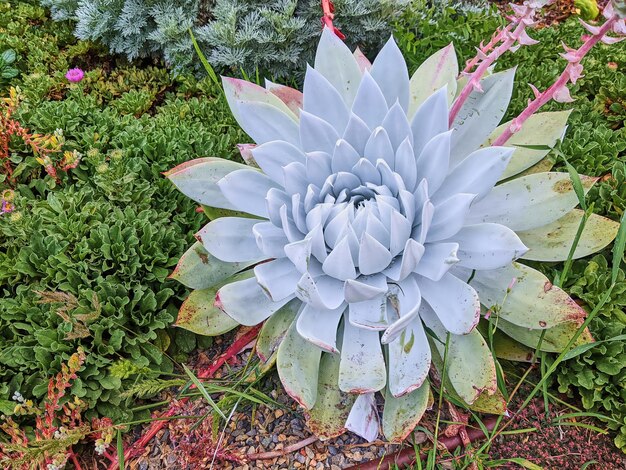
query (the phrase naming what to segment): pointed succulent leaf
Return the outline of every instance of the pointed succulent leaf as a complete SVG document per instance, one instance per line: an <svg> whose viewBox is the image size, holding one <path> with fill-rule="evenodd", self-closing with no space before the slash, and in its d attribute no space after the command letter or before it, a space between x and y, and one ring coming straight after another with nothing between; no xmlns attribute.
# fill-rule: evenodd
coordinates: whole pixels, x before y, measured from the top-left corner
<svg viewBox="0 0 626 470"><path fill-rule="evenodd" d="M295 320L297 313L301 307L301 303L297 298L288 303L274 314L269 317L262 327L257 338L255 349L257 354L262 361L267 362L277 351L287 331Z"/></svg>
<svg viewBox="0 0 626 470"><path fill-rule="evenodd" d="M585 315L581 307L564 291L550 282L548 278L538 271L520 263L513 263L507 267L491 270L477 271L469 284L479 293L482 304L489 308L495 305L499 306L499 317L523 328L534 329L546 329L565 322L580 321ZM455 267L455 273L463 279L469 279L472 273L469 269L462 270Z"/></svg>
<svg viewBox="0 0 626 470"><path fill-rule="evenodd" d="M361 80L361 71L355 58L343 41L327 28L324 28L317 50L315 60L315 69L331 82L341 95L345 103L348 107L352 106L357 89Z"/></svg>
<svg viewBox="0 0 626 470"><path fill-rule="evenodd" d="M312 409L316 402L319 379L319 371L321 356L321 349L303 339L296 330L296 322L293 321L278 349L277 362L277 368L280 379L287 393L302 406L308 410Z"/></svg>
<svg viewBox="0 0 626 470"><path fill-rule="evenodd" d="M373 78L376 80L384 95L388 106L391 107L397 102L406 112L409 104L409 77L406 63L392 35L386 43L377 56L372 65L370 72ZM391 69L395 72L392 74L388 73Z"/></svg>
<svg viewBox="0 0 626 470"><path fill-rule="evenodd" d="M519 237L529 250L523 257L524 259L549 262L556 261L563 261L567 259L584 213L581 209L574 209L559 219L547 225L529 230L517 232ZM586 223L573 255L573 259L584 257L601 250L615 239L619 227L619 223L604 217L592 213Z"/></svg>
<svg viewBox="0 0 626 470"><path fill-rule="evenodd" d="M484 198L474 204L467 219L467 223L492 222L504 225L515 231L521 231L543 226L549 224L562 217L578 205L578 200L568 173L549 172L535 174L517 178L497 186ZM581 175L581 181L586 194L593 185L597 178Z"/></svg>
<svg viewBox="0 0 626 470"><path fill-rule="evenodd" d="M338 386L340 355L336 354L322 353L320 364L319 379L316 403L308 413L307 425L310 431L323 440L336 437L344 433L346 429L345 424L356 398L356 395L342 392Z"/></svg>
<svg viewBox="0 0 626 470"><path fill-rule="evenodd" d="M507 109L511 98L515 69L511 69L488 76L481 80L480 84L483 91L473 90L457 115L452 127L454 129L451 154L451 161L453 165L461 161L463 157L480 146L499 124Z"/></svg>
<svg viewBox="0 0 626 470"><path fill-rule="evenodd" d="M222 217L208 223L195 235L196 239L201 243L208 252L225 262L235 263L248 262L257 262L267 258L258 248L253 232L253 228L259 221L254 219L231 217Z"/></svg>
<svg viewBox="0 0 626 470"><path fill-rule="evenodd" d="M186 286L192 289L204 289L215 286L221 281L252 265L255 261L241 262L225 262L218 259L212 255L203 247L201 243L197 242L183 254L169 278L174 279Z"/></svg>
<svg viewBox="0 0 626 470"><path fill-rule="evenodd" d="M179 327L197 334L208 336L216 336L221 335L233 329L239 325L236 321L219 309L214 306L213 302L216 294L217 288L216 287L192 291L180 308L175 326Z"/></svg>
<svg viewBox="0 0 626 470"><path fill-rule="evenodd" d="M497 326L506 334L522 344L534 349L540 344L540 350L545 352L558 353L562 352L570 340L579 328L581 324L580 322L568 322L562 323L551 328L546 329L541 344L540 340L543 330L535 329L529 329L518 326L506 320L500 319ZM587 328L572 346L574 347L593 342L593 338Z"/></svg>
<svg viewBox="0 0 626 470"><path fill-rule="evenodd" d="M274 83L266 79L266 84L265 86L268 91L280 99L296 117L298 117L303 106L303 94L299 90L280 84Z"/></svg>
<svg viewBox="0 0 626 470"><path fill-rule="evenodd" d="M200 204L224 209L235 210L237 209L226 199L217 185L218 181L228 174L236 170L250 168L245 165L220 158L215 158L209 157L194 160L181 164L164 174L181 192Z"/></svg>
<svg viewBox="0 0 626 470"><path fill-rule="evenodd" d="M237 103L240 102L255 104L264 104L269 105L275 108L291 119L297 122L297 118L293 111L281 100L277 93L272 93L272 90L264 88L254 83L239 79L226 77L222 77L223 88L227 101L236 120L241 124L241 116Z"/></svg>
<svg viewBox="0 0 626 470"><path fill-rule="evenodd" d="M516 148L513 156L500 179L504 180L520 173L536 164L547 155L558 140L562 139L567 127L567 123L571 110L563 111L538 113L533 115L525 121L521 128L504 145ZM489 147L506 129L512 125L512 120L495 129L482 147ZM549 147L544 149L530 148L521 146Z"/></svg>
<svg viewBox="0 0 626 470"><path fill-rule="evenodd" d="M490 393L486 390L481 392L477 399L470 405L468 405L471 410L481 413L485 413L499 415L504 415L507 411L507 402L505 398L499 390L496 390L495 393Z"/></svg>
<svg viewBox="0 0 626 470"><path fill-rule="evenodd" d="M388 388L385 395L385 403L382 420L382 427L383 433L386 439L391 442L401 442L405 440L419 422L429 406L430 388L428 381L424 381L420 387L407 394L400 397L395 397Z"/></svg>
<svg viewBox="0 0 626 470"><path fill-rule="evenodd" d="M457 87L456 78L459 72L457 59L453 44L449 45L438 51L425 60L414 73L410 80L410 99L409 103L408 116L412 117L422 103L435 92L443 87L447 87L447 92L448 102L451 103L456 93Z"/></svg>

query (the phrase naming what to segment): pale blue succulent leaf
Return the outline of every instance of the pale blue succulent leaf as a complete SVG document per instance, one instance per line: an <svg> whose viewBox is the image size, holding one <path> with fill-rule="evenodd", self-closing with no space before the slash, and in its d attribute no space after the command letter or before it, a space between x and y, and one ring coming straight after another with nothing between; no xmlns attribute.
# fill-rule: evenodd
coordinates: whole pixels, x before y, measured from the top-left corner
<svg viewBox="0 0 626 470"><path fill-rule="evenodd" d="M288 241L283 230L277 227L272 222L257 222L252 229L258 248L267 258L281 258L285 257L285 252L284 248ZM231 237L236 236L236 231L235 234L230 234Z"/></svg>
<svg viewBox="0 0 626 470"><path fill-rule="evenodd" d="M392 262L390 266L383 271L385 275L396 282L404 280L408 276L415 271L420 263L426 247L410 237L406 242L402 255L396 257Z"/></svg>
<svg viewBox="0 0 626 470"><path fill-rule="evenodd" d="M286 141L297 146L300 144L299 129L298 123L288 115L273 105L259 102L255 102L237 101L236 104L239 115L238 121L243 130L259 145L272 141L279 140Z"/></svg>
<svg viewBox="0 0 626 470"><path fill-rule="evenodd" d="M257 245L253 231L253 227L260 222L256 219L233 217L221 217L210 222L206 225L196 234L196 238L201 242L207 251L221 261L230 262L260 261L267 258Z"/></svg>
<svg viewBox="0 0 626 470"><path fill-rule="evenodd" d="M443 240L454 236L465 224L465 219L470 210L470 206L476 197L477 194L457 193L435 205L434 215L426 239L427 243Z"/></svg>
<svg viewBox="0 0 626 470"><path fill-rule="evenodd" d="M478 295L474 289L448 272L438 281L432 281L425 277L420 277L419 284L423 298L430 306L449 333L460 335L469 333L478 323L480 316L480 303Z"/></svg>
<svg viewBox="0 0 626 470"><path fill-rule="evenodd" d="M388 390L395 397L400 397L410 393L420 387L426 379L431 366L431 350L421 320L418 316L412 319L404 331L395 339L388 343L388 362L389 366L388 383Z"/></svg>
<svg viewBox="0 0 626 470"><path fill-rule="evenodd" d="M409 139L409 142L413 143L413 137L411 127L405 112L397 101L389 110L382 124L382 126L386 131L395 152L405 139Z"/></svg>
<svg viewBox="0 0 626 470"><path fill-rule="evenodd" d="M252 154L257 164L265 174L278 184L284 187L284 176L283 167L292 162L305 163L305 155L299 148L285 141L271 141L252 149Z"/></svg>
<svg viewBox="0 0 626 470"><path fill-rule="evenodd" d="M378 331L383 331L388 327L387 306L387 296L382 293L377 296L368 300L350 303L349 306L349 320L355 327L362 328Z"/></svg>
<svg viewBox="0 0 626 470"><path fill-rule="evenodd" d="M351 113L348 123L344 132L342 138L352 146L359 155L363 155L367 141L368 141L372 131L364 121L360 117L353 113Z"/></svg>
<svg viewBox="0 0 626 470"><path fill-rule="evenodd" d="M458 256L460 266L478 270L489 270L504 267L523 255L528 249L522 242L515 232L503 225L487 223L464 226L451 240L459 244Z"/></svg>
<svg viewBox="0 0 626 470"><path fill-rule="evenodd" d="M345 425L346 429L356 434L369 442L373 442L378 437L379 431L379 419L376 401L374 393L365 393L358 395L352 407Z"/></svg>
<svg viewBox="0 0 626 470"><path fill-rule="evenodd" d="M296 328L298 332L303 338L325 351L331 353L338 353L336 341L339 324L345 310L345 306L333 310L325 309L317 309L309 305L305 305L297 320Z"/></svg>
<svg viewBox="0 0 626 470"><path fill-rule="evenodd" d="M253 326L259 324L277 311L294 297L293 295L287 297L277 302L273 302L264 291L258 283L256 279L253 277L245 280L238 281L224 285L217 293L216 300L219 308L240 324L247 326Z"/></svg>
<svg viewBox="0 0 626 470"><path fill-rule="evenodd" d="M424 101L418 109L411 121L411 127L413 135L413 146L416 159L420 155L426 144L436 136L449 130L448 121L448 107L447 92L445 86Z"/></svg>
<svg viewBox="0 0 626 470"><path fill-rule="evenodd" d="M341 95L337 90L321 73L307 65L307 69L304 82L303 91L303 110L316 116L327 122L335 128L338 134L342 134L347 124L349 117L349 111L344 102Z"/></svg>
<svg viewBox="0 0 626 470"><path fill-rule="evenodd" d="M357 163L360 158L359 153L344 139L339 139L336 143L332 156L331 167L332 173L335 174L342 172L350 172L353 166Z"/></svg>
<svg viewBox="0 0 626 470"><path fill-rule="evenodd" d="M456 193L470 193L477 194L479 200L487 195L493 188L500 178L512 158L515 149L506 147L487 147L473 152L452 169L441 186L433 196L435 202L442 201Z"/></svg>
<svg viewBox="0 0 626 470"><path fill-rule="evenodd" d="M388 165L393 166L395 157L394 153L394 149L387 133L384 127L380 126L374 129L365 147L364 157L374 164L376 164L377 160L382 159L387 162Z"/></svg>
<svg viewBox="0 0 626 470"><path fill-rule="evenodd" d="M393 37L390 38L378 54L372 65L370 72L373 78L376 80L386 99L388 106L393 106L397 101L405 112L408 110L409 100L409 76L405 60Z"/></svg>
<svg viewBox="0 0 626 470"><path fill-rule="evenodd" d="M387 344L395 340L404 332L406 328L414 319L418 318L418 313L422 298L420 290L417 283L416 277L412 276L401 282L395 290L393 297L390 301L391 308L388 313L390 324L383 334L380 340L382 344Z"/></svg>
<svg viewBox="0 0 626 470"><path fill-rule="evenodd" d="M271 188L266 195L266 206L269 218L272 224L281 228L280 207L285 206L291 209L291 198L286 194L284 190L276 188Z"/></svg>
<svg viewBox="0 0 626 470"><path fill-rule="evenodd" d="M366 275L379 273L390 264L392 257L388 249L384 246L370 234L365 232L360 242L359 261L359 268L361 273Z"/></svg>
<svg viewBox="0 0 626 470"><path fill-rule="evenodd" d="M324 309L335 309L340 307L344 303L343 288L343 282L325 275L318 276L314 278L309 272L304 272L301 277L296 288L296 296L304 302L314 307Z"/></svg>
<svg viewBox="0 0 626 470"><path fill-rule="evenodd" d="M344 295L347 303L363 302L378 297L382 294L386 293L388 289L386 276L380 273L369 276L360 275L357 279L347 280L344 286Z"/></svg>
<svg viewBox="0 0 626 470"><path fill-rule="evenodd" d="M341 358L339 373L339 387L342 391L350 393L364 393L380 391L386 385L386 368L378 331L355 327L348 320L344 324L344 334L342 343Z"/></svg>
<svg viewBox="0 0 626 470"><path fill-rule="evenodd" d="M480 81L482 91L473 90L462 106L455 119L452 127L455 131L452 138L451 161L453 166L459 163L471 152L478 149L500 123L508 107L511 97L514 83L515 69L510 69L487 76Z"/></svg>
<svg viewBox="0 0 626 470"><path fill-rule="evenodd" d="M322 266L325 273L334 278L344 281L350 279L355 279L357 276L357 272L354 264L349 242L347 238L344 238L335 245L334 249L330 251Z"/></svg>
<svg viewBox="0 0 626 470"><path fill-rule="evenodd" d="M308 152L306 158L306 176L309 183L319 187L321 187L331 173L331 155L322 151Z"/></svg>
<svg viewBox="0 0 626 470"><path fill-rule="evenodd" d="M353 167L352 170L353 174L359 178L362 183L369 182L376 185L381 184L381 178L380 174L372 162L365 158L361 158Z"/></svg>
<svg viewBox="0 0 626 470"><path fill-rule="evenodd" d="M428 243L424 245L425 250L415 270L415 272L433 281L439 281L455 264L459 262L458 255L459 243L449 242L440 242L438 243Z"/></svg>
<svg viewBox="0 0 626 470"><path fill-rule="evenodd" d="M300 134L301 148L306 152L322 151L332 155L339 136L336 129L328 122L306 111L302 111L300 117Z"/></svg>
<svg viewBox="0 0 626 470"><path fill-rule="evenodd" d="M364 74L357 92L351 111L359 117L371 130L381 125L388 111L388 107L383 93L374 79L367 70Z"/></svg>
<svg viewBox="0 0 626 470"><path fill-rule="evenodd" d="M273 188L279 188L278 185L267 176L257 170L249 169L243 169L232 172L226 175L217 183L223 195L239 210L254 215L265 218L269 217L266 199L268 192Z"/></svg>
<svg viewBox="0 0 626 470"><path fill-rule="evenodd" d="M422 151L417 159L417 180L427 179L429 194L435 193L443 183L448 173L452 132L448 131L437 135L427 142Z"/></svg>
<svg viewBox="0 0 626 470"><path fill-rule="evenodd" d="M289 297L293 299L297 284L301 275L296 269L293 263L287 258L282 258L259 264L254 269L256 280L273 302L277 302Z"/></svg>
<svg viewBox="0 0 626 470"><path fill-rule="evenodd" d="M309 183L306 176L306 165L299 162L292 162L285 166L283 169L285 181L285 191L288 195L292 195L298 193L305 197Z"/></svg>
<svg viewBox="0 0 626 470"><path fill-rule="evenodd" d="M393 167L395 172L403 177L404 185L409 192L415 191L417 182L417 165L410 139L408 137L403 141L401 142L397 148Z"/></svg>

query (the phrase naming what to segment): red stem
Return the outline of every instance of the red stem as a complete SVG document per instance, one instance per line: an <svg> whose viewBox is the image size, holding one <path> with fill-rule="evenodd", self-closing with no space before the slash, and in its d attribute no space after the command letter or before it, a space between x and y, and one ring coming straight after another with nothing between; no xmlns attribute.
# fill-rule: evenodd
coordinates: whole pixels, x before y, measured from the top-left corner
<svg viewBox="0 0 626 470"><path fill-rule="evenodd" d="M509 32L512 28L514 24L510 23L503 29L499 29L497 33L493 35L489 43L485 46L480 48L480 49L485 55L490 51L501 41L505 34ZM478 53L474 58L467 62L466 66L463 72L467 73L480 61Z"/></svg>
<svg viewBox="0 0 626 470"><path fill-rule="evenodd" d="M533 100L529 104L520 115L513 120L511 125L491 144L494 146L502 146L511 138L515 131L519 130L525 121L537 111L538 109L551 100L556 92L570 81L569 68L571 64L570 62L557 80L544 92ZM579 57L579 62L584 57L595 44L601 40L603 36L611 30L613 23L617 20L617 16L614 16L605 22L597 34L590 37L584 43L576 52L576 56Z"/></svg>
<svg viewBox="0 0 626 470"><path fill-rule="evenodd" d="M258 325L251 328L243 334L228 347L226 351L217 358L209 367L198 374L198 377L203 379L210 378L226 361L239 353L248 344L254 340L260 331L261 325ZM168 420L162 419L152 423L141 439L137 441L127 448L124 453L125 461L139 454L142 450L150 441L166 424ZM174 405L170 405L170 408L161 415L161 419L173 416L177 410ZM118 466L118 462L117 457L113 457L107 470L116 470ZM178 401L179 404L186 403L189 398L184 398ZM193 385L189 388L195 388Z"/></svg>
<svg viewBox="0 0 626 470"><path fill-rule="evenodd" d="M345 39L345 35L340 31L333 25L334 13L334 7L333 3L329 0L323 0L321 1L323 13L322 20L323 25L333 31L335 35L341 39Z"/></svg>
<svg viewBox="0 0 626 470"><path fill-rule="evenodd" d="M75 468L75 470L82 470L82 468L77 459L75 454L71 448L69 450L70 456Z"/></svg>

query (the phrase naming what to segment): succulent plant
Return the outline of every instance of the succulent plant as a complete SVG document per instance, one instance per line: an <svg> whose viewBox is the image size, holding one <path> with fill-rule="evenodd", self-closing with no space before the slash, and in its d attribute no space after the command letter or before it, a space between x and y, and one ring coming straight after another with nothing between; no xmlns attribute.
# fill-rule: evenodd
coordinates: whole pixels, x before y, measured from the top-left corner
<svg viewBox="0 0 626 470"><path fill-rule="evenodd" d="M307 69L303 92L268 82L265 88L240 80L224 78L224 91L236 120L255 143L240 146L248 166L215 158L196 159L173 169L166 175L184 193L206 207L212 219L197 235L198 242L183 257L172 276L195 290L181 308L177 325L204 334L219 335L237 326L263 324L255 349L268 366L275 363L286 392L307 410L310 428L322 437L331 437L348 429L372 441L380 431L375 392L383 394L382 432L388 440L401 440L412 431L431 401L428 373L434 363L448 392L478 411L504 412L504 402L497 390L494 358L478 327L482 306L497 317L496 351L503 357L527 360L534 346L551 352L561 350L582 322L585 313L573 300L538 271L515 261L519 258L556 261L566 259L583 214L569 174L545 171L544 157L564 132L568 112L538 113L526 121L504 147L490 145L510 124L499 125L510 100L515 70L485 75L449 124L449 109L457 93L458 66L452 44L430 57L410 78L403 56L391 38L372 64L358 51L353 54L328 28L320 40L314 66ZM617 223L592 214L574 255L579 258L606 246L616 235ZM580 176L585 192L594 184L595 178Z"/></svg>

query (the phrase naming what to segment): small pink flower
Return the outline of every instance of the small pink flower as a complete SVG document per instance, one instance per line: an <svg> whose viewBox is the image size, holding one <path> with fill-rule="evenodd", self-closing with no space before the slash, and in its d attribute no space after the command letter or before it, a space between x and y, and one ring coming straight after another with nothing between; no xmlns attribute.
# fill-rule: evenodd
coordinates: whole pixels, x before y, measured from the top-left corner
<svg viewBox="0 0 626 470"><path fill-rule="evenodd" d="M79 68L75 68L68 70L66 74L65 73L65 78L69 81L73 83L77 83L81 81L84 77L84 71Z"/></svg>

